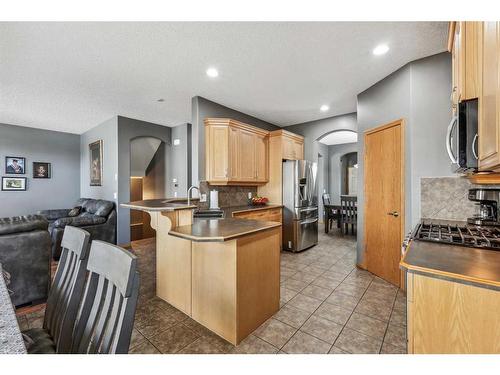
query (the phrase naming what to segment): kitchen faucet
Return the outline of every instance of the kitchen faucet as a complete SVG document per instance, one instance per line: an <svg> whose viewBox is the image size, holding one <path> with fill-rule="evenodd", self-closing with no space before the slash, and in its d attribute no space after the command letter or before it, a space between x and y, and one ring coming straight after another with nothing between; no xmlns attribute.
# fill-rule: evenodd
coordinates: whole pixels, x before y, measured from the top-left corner
<svg viewBox="0 0 500 375"><path fill-rule="evenodd" d="M198 187L193 185L193 186L190 187L187 192L187 204L190 205L191 199L191 192L194 188L195 189L199 192L200 191Z"/></svg>

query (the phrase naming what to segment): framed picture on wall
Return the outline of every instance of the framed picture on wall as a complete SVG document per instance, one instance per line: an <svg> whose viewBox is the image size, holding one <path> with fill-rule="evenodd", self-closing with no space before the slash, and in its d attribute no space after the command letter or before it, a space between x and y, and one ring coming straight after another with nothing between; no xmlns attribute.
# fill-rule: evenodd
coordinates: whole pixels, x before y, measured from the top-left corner
<svg viewBox="0 0 500 375"><path fill-rule="evenodd" d="M33 162L33 178L42 179L50 179L51 177L51 163L43 162Z"/></svg>
<svg viewBox="0 0 500 375"><path fill-rule="evenodd" d="M25 158L23 157L17 157L7 156L5 159L5 168L6 174L25 174Z"/></svg>
<svg viewBox="0 0 500 375"><path fill-rule="evenodd" d="M103 144L102 140L99 140L90 144L89 143L90 173L90 186L102 186L103 164L102 166L103 152Z"/></svg>
<svg viewBox="0 0 500 375"><path fill-rule="evenodd" d="M26 183L27 179L24 177L8 177L4 176L3 178L2 176L2 191L26 191Z"/></svg>

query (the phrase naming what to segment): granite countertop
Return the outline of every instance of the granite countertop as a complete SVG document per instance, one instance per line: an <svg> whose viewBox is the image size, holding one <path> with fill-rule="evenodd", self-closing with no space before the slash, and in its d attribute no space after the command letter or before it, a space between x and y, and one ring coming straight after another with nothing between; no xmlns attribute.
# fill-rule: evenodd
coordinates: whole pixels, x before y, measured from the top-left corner
<svg viewBox="0 0 500 375"><path fill-rule="evenodd" d="M130 202L121 204L122 207L146 211L172 211L188 209L194 209L198 207L194 204L188 205L185 203L181 203L183 199L179 203L179 199L175 198L169 199L153 199L137 201Z"/></svg>
<svg viewBox="0 0 500 375"><path fill-rule="evenodd" d="M412 240L403 258L399 265L410 272L425 273L459 282L467 282L486 287L500 288L500 251L491 250L422 241L416 240Z"/></svg>
<svg viewBox="0 0 500 375"><path fill-rule="evenodd" d="M193 224L175 227L170 230L168 234L178 237L199 242L223 242L247 235L274 228L278 228L282 225L278 222L273 222L252 220L232 218L224 219L196 219Z"/></svg>
<svg viewBox="0 0 500 375"><path fill-rule="evenodd" d="M17 320L3 276L2 271L2 266L0 263L0 354L25 354L26 350Z"/></svg>
<svg viewBox="0 0 500 375"><path fill-rule="evenodd" d="M276 208L281 208L284 206L282 205L276 205L270 204L268 205L248 205L229 207L221 208L224 212L226 218L231 218L234 213L245 212L255 211L262 210L266 210Z"/></svg>

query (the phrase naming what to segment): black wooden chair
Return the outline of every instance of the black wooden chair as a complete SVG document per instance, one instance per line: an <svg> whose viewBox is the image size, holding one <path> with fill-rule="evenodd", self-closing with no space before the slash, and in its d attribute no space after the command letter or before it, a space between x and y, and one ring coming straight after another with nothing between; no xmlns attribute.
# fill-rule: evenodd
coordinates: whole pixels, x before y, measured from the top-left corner
<svg viewBox="0 0 500 375"><path fill-rule="evenodd" d="M87 279L85 293L75 328L71 352L84 354L117 353L128 353L138 296L139 286L139 275L137 271L137 260L135 256L120 247L96 240L92 242L87 268L90 273Z"/></svg>
<svg viewBox="0 0 500 375"><path fill-rule="evenodd" d="M322 196L323 205L324 213L324 217L325 233L328 233L331 228L332 228L333 222L337 221L337 226L340 227L339 218L340 220L339 210L340 206L331 204L330 194L324 193Z"/></svg>
<svg viewBox="0 0 500 375"><path fill-rule="evenodd" d="M351 234L355 235L355 229L357 225L357 197L355 196L341 195L340 218L341 229L344 234L348 234L349 225L351 225Z"/></svg>
<svg viewBox="0 0 500 375"><path fill-rule="evenodd" d="M88 256L88 246L90 235L87 231L70 226L66 226L61 243L62 250L54 280L47 300L43 328L36 328L25 331L23 334L28 352L34 354L67 353L71 350L73 328L84 288Z"/></svg>

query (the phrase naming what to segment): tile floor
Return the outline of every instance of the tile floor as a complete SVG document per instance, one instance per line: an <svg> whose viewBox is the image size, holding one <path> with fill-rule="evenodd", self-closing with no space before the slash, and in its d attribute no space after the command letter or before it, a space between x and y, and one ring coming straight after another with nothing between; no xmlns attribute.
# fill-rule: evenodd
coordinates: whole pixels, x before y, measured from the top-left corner
<svg viewBox="0 0 500 375"><path fill-rule="evenodd" d="M155 278L154 239L138 241L133 244L132 251L137 254L141 276L141 291L130 349L130 353L210 353L214 354L233 353L241 354L248 353L317 353L326 354L369 353L386 353L399 354L406 353L406 306L404 294L395 287L370 273L356 268L356 243L353 237L340 235L336 232L327 234L320 233L318 245L301 253L281 253L281 309L241 343L236 347L230 344L167 303L154 296ZM22 329L40 326L43 320L43 309L20 316L19 321Z"/></svg>

